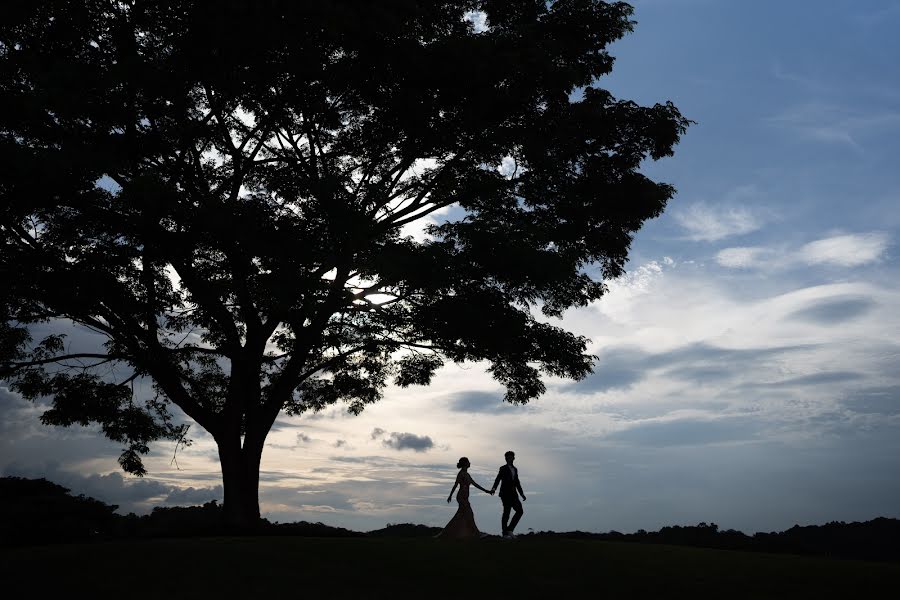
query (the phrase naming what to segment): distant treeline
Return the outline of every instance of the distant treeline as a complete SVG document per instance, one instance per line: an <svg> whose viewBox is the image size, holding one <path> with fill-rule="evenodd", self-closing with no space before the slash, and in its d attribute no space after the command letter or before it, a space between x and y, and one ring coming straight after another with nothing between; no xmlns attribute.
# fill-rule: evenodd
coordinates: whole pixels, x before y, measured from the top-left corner
<svg viewBox="0 0 900 600"><path fill-rule="evenodd" d="M880 517L869 521L845 523L840 521L830 522L824 525L796 526L781 532L747 534L732 529L722 530L714 523L701 523L695 526L668 526L654 532L640 530L630 535L612 531L607 533L542 531L521 537L536 539L557 537L624 542L678 545L732 550L815 555L843 558L896 561L900 559L900 520Z"/></svg>
<svg viewBox="0 0 900 600"><path fill-rule="evenodd" d="M224 535L233 533L225 529L223 508L215 501L193 507L157 507L148 515L117 515L116 507L82 495L72 496L66 488L46 480L6 477L0 479L0 543L7 545L28 545L76 541L163 537L186 537ZM554 537L637 543L667 544L733 550L816 555L869 560L900 560L900 519L877 518L863 523L833 522L819 526L795 526L783 532L757 533L751 536L735 530L720 530L716 523L665 527L656 532L638 531L629 535L613 531L607 533L542 531L519 536L523 543ZM441 528L410 524L389 524L386 528L363 533L311 522L271 523L264 519L253 535L328 537L414 537L435 536Z"/></svg>
<svg viewBox="0 0 900 600"><path fill-rule="evenodd" d="M214 501L199 506L181 507L156 507L147 515L120 515L116 513L118 505L110 505L83 495L73 496L67 488L44 479L31 479L15 477L1 477L0 482L0 545L30 545L76 541L136 538L214 536L235 533L225 528L223 506ZM390 525L383 529L364 533L318 523L305 522L275 523L262 519L259 527L253 530L253 535L278 535L320 537L418 537L438 534L440 528L408 524Z"/></svg>

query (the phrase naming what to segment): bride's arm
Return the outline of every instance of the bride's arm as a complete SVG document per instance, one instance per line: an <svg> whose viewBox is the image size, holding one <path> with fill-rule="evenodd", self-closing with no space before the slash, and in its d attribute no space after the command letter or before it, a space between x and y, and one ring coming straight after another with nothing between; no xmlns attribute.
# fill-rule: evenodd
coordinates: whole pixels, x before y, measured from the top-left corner
<svg viewBox="0 0 900 600"><path fill-rule="evenodd" d="M470 483L480 490L486 493L491 493L491 492L478 484L469 475L469 479Z"/></svg>
<svg viewBox="0 0 900 600"><path fill-rule="evenodd" d="M449 496L448 495L447 502L451 502L452 498L457 486L459 483L458 478L454 483Z"/></svg>

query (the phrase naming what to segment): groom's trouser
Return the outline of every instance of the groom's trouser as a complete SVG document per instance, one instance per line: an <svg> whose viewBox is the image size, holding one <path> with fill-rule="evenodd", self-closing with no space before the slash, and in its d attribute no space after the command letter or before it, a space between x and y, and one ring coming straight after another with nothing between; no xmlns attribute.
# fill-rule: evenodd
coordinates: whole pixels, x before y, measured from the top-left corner
<svg viewBox="0 0 900 600"><path fill-rule="evenodd" d="M524 512L520 499L517 497L506 498L500 497L503 504L502 523L502 532L504 533L513 531L522 516ZM508 522L511 509L515 511L511 522Z"/></svg>

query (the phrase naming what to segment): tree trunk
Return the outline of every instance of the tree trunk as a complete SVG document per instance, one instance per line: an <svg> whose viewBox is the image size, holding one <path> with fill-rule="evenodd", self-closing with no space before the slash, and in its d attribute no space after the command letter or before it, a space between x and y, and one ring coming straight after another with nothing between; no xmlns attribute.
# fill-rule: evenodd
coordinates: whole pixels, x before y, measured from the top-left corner
<svg viewBox="0 0 900 600"><path fill-rule="evenodd" d="M254 530L260 523L260 512L258 499L259 471L263 441L246 439L242 448L240 437L235 439L217 440L223 478L224 494L224 507L226 527L234 533L244 533Z"/></svg>

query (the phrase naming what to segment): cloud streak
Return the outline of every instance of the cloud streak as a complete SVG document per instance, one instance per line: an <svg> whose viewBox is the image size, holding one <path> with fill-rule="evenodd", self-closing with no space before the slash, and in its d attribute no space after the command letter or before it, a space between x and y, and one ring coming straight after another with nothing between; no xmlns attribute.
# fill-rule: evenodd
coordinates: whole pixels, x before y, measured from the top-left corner
<svg viewBox="0 0 900 600"><path fill-rule="evenodd" d="M857 151L863 151L862 140L867 140L900 128L900 112L885 110L861 110L840 105L816 102L811 102L791 107L778 114L764 119L763 123L791 132L805 140L845 145Z"/></svg>
<svg viewBox="0 0 900 600"><path fill-rule="evenodd" d="M763 225L763 220L747 208L740 206L714 205L703 203L695 203L682 210L673 213L674 219L687 233L687 239L694 241L717 241L728 237L744 235L757 230Z"/></svg>
<svg viewBox="0 0 900 600"><path fill-rule="evenodd" d="M836 235L813 241L793 249L757 246L751 247L731 247L720 250L715 257L715 261L721 266L734 269L753 269L772 268L781 269L805 266L855 267L877 262L882 258L889 246L889 236L882 232L865 233Z"/></svg>

